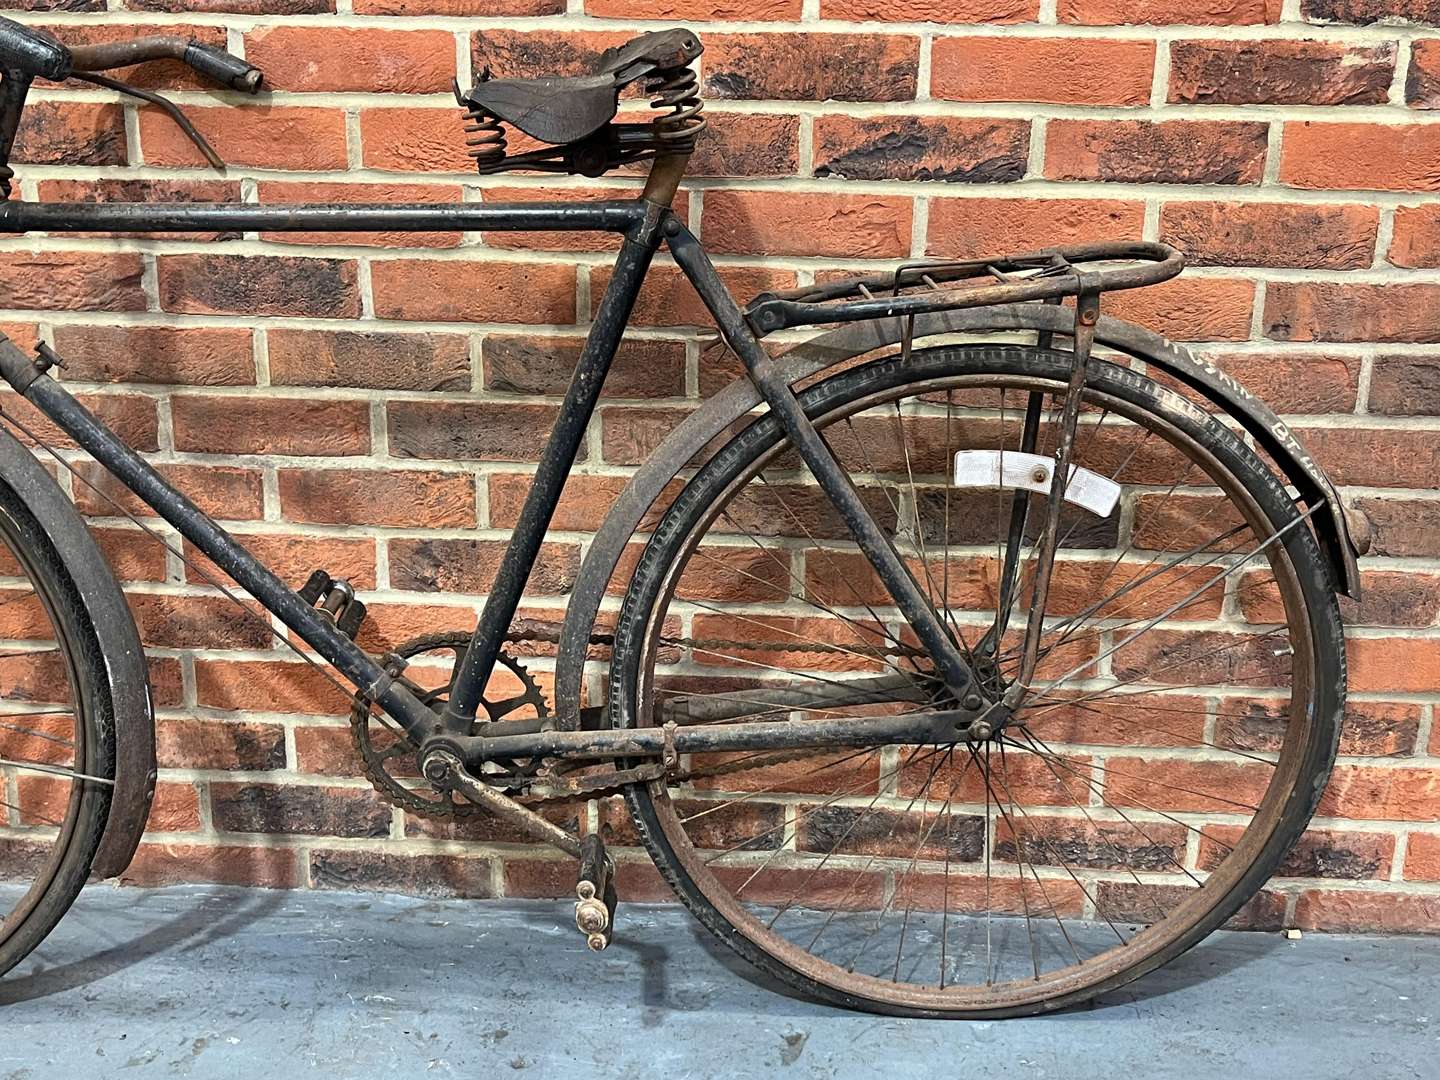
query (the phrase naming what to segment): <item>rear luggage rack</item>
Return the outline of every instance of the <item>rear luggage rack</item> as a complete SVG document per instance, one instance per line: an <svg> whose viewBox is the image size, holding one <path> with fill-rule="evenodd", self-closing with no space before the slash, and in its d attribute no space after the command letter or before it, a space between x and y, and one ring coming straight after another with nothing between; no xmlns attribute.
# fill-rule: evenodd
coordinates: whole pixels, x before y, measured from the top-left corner
<svg viewBox="0 0 1440 1080"><path fill-rule="evenodd" d="M744 313L754 333L761 337L789 327L916 315L929 312L1031 301L1054 301L1086 292L1096 293L1137 288L1168 280L1182 271L1185 257L1171 245L1149 242L1124 242L1057 247L1026 254L958 261L924 261L901 264L894 271L763 293L747 304Z"/></svg>

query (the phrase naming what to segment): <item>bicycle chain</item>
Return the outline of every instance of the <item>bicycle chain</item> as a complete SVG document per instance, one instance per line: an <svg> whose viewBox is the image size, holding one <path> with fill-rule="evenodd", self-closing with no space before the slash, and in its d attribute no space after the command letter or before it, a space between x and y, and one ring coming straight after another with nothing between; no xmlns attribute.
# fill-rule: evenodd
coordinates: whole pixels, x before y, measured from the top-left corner
<svg viewBox="0 0 1440 1080"><path fill-rule="evenodd" d="M437 820L473 816L485 813L483 808L469 803L439 802L424 798L394 782L365 747L361 729L370 717L369 703L356 694L352 711L351 734L366 778L381 797L415 815ZM906 646L886 651L859 646L845 647L815 643L761 643L727 639L661 639L662 644L683 645L708 651L731 651L850 652L882 658L887 655L924 655ZM701 770L687 770L669 778L679 780L729 775L798 760L813 752L807 748L734 761ZM561 792L550 794L527 792L511 796L531 807L602 798L621 793L636 780L632 779L586 789L583 793ZM502 639L508 644L528 643L559 644L560 634L551 625L533 620L520 620ZM470 635L438 633L413 639L400 647L416 653L439 648L454 648L468 643ZM538 695L540 691L520 661L508 656L509 665L530 691ZM613 634L591 633L588 645L613 646ZM543 695L537 704L544 716Z"/></svg>

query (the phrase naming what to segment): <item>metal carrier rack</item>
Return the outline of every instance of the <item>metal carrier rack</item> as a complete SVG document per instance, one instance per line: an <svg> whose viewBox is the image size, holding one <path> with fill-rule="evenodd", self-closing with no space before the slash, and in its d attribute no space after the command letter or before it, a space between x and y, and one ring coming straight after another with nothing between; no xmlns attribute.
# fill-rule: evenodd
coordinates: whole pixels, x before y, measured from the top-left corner
<svg viewBox="0 0 1440 1080"><path fill-rule="evenodd" d="M1184 255L1169 244L1138 241L1056 247L1025 254L957 261L921 261L902 264L883 274L845 279L759 294L745 307L744 314L757 337L795 326L914 316L922 313L1031 301L1058 302L1064 298L1145 287L1177 276L1184 267Z"/></svg>

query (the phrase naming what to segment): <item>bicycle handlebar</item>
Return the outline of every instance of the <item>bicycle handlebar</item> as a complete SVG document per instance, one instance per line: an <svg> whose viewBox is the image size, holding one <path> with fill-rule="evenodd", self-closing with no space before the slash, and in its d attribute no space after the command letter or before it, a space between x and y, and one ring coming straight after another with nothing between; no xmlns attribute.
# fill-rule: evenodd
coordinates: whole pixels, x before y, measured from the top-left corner
<svg viewBox="0 0 1440 1080"><path fill-rule="evenodd" d="M260 70L227 52L196 41L175 36L150 36L130 40L74 47L70 49L72 70L93 72L128 66L157 59L176 59L185 63L198 73L225 87L252 94L258 93L264 76Z"/></svg>
<svg viewBox="0 0 1440 1080"><path fill-rule="evenodd" d="M151 36L122 41L68 47L46 32L0 17L0 70L28 80L38 77L60 81L77 72L97 72L160 59L180 60L202 75L224 87L252 94L259 92L264 77L260 70L224 50L178 36Z"/></svg>

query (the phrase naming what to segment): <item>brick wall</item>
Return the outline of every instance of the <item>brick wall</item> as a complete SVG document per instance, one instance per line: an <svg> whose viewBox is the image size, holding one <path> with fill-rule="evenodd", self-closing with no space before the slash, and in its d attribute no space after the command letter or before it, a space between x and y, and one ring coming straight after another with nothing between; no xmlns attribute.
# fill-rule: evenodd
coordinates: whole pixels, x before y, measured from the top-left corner
<svg viewBox="0 0 1440 1080"><path fill-rule="evenodd" d="M146 69L145 84L172 92L234 167L217 177L161 114L94 91L41 89L21 139L22 198L189 200L528 199L630 189L629 182L473 176L447 85L489 64L500 74L564 73L638 28L686 21L706 42L702 66L710 123L683 208L739 294L805 280L819 270L915 256L1144 235L1183 245L1194 267L1179 281L1115 303L1126 314L1218 358L1283 412L1376 525L1363 603L1352 607L1352 702L1339 767L1304 855L1278 885L1293 923L1334 928L1440 929L1440 732L1431 735L1440 679L1440 503L1432 489L1440 454L1440 202L1440 2L1427 0L705 0L34 0L18 17L79 42L162 28L226 45L264 67L274 94L236 109L171 65ZM294 582L321 564L375 593L366 646L471 623L524 491L528 459L551 420L611 250L585 237L379 236L219 236L196 239L19 238L0 243L5 330L55 343L85 401ZM355 775L341 699L180 564L77 491L128 585L153 662L163 774L149 838L129 876L136 881L208 880L525 895L568 888L574 880L550 854L493 830L439 831L389 808ZM584 546L648 430L670 425L702 388L694 295L663 266L653 276L600 418L535 582L536 607L562 605Z"/></svg>

